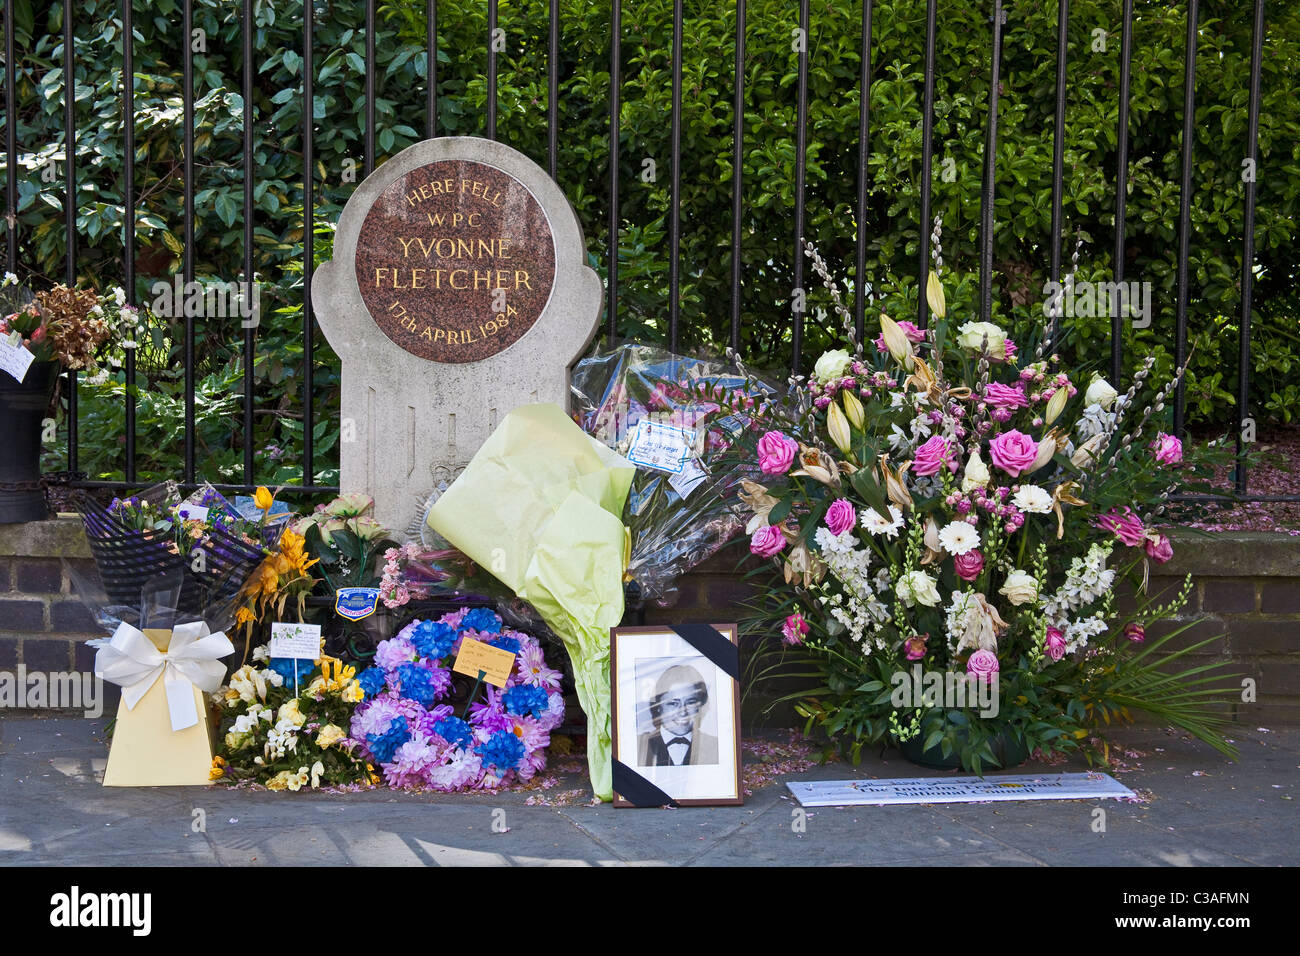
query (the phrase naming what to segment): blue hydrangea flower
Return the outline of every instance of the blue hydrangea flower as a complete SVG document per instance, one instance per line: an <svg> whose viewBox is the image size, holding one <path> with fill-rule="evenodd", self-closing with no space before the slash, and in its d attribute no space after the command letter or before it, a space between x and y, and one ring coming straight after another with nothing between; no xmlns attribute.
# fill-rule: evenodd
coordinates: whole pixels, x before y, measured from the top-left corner
<svg viewBox="0 0 1300 956"><path fill-rule="evenodd" d="M361 672L356 678L364 693L364 700L375 696L385 688L386 678L382 668L372 666Z"/></svg>
<svg viewBox="0 0 1300 956"><path fill-rule="evenodd" d="M432 706L438 695L432 676L427 669L414 662L406 662L399 665L396 671L397 684L403 697L416 701L425 707Z"/></svg>
<svg viewBox="0 0 1300 956"><path fill-rule="evenodd" d="M449 653L456 639L456 630L444 622L423 621L415 629L410 638L412 645L422 657L433 659L441 658Z"/></svg>
<svg viewBox="0 0 1300 956"><path fill-rule="evenodd" d="M502 702L507 712L517 715L539 717L547 710L549 702L545 689L536 686L522 685L507 689L502 696Z"/></svg>
<svg viewBox="0 0 1300 956"><path fill-rule="evenodd" d="M469 629L478 631L483 633L494 634L500 631L502 623L500 616L485 607L479 607L471 610L465 614L461 622L461 630Z"/></svg>
<svg viewBox="0 0 1300 956"><path fill-rule="evenodd" d="M473 741L473 732L469 724L460 718L451 716L438 721L434 726L434 731L450 744L466 747Z"/></svg>
<svg viewBox="0 0 1300 956"><path fill-rule="evenodd" d="M503 777L509 771L515 769L525 755L525 749L522 742L512 731L500 731L493 734L488 741L478 746L475 751L482 759L482 765L495 767L497 776Z"/></svg>
<svg viewBox="0 0 1300 956"><path fill-rule="evenodd" d="M388 763L392 761L395 751L410 739L407 720L405 716L397 716L383 733L366 735L366 740L369 749L379 763Z"/></svg>
<svg viewBox="0 0 1300 956"><path fill-rule="evenodd" d="M287 685L292 685L295 678L295 664L299 683L305 682L316 668L316 663L310 659L287 658L271 658L267 666L282 677Z"/></svg>
<svg viewBox="0 0 1300 956"><path fill-rule="evenodd" d="M503 635L500 635L489 642L490 646L506 650L517 655L520 651L521 645L517 639Z"/></svg>

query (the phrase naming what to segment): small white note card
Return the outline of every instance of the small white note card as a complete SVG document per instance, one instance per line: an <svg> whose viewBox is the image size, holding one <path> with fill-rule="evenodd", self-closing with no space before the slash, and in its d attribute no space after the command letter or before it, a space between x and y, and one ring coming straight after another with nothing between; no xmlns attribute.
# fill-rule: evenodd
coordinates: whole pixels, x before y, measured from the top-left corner
<svg viewBox="0 0 1300 956"><path fill-rule="evenodd" d="M321 625L285 622L274 622L271 626L271 636L269 652L271 658L319 659L321 652L320 638L321 634Z"/></svg>
<svg viewBox="0 0 1300 956"><path fill-rule="evenodd" d="M694 431L677 426L643 419L637 423L626 458L637 465L675 474L682 472L694 443Z"/></svg>
<svg viewBox="0 0 1300 956"><path fill-rule="evenodd" d="M10 344L8 340L0 340L0 368L20 382L24 381L28 369L34 359L33 355L24 344L20 344L16 347Z"/></svg>

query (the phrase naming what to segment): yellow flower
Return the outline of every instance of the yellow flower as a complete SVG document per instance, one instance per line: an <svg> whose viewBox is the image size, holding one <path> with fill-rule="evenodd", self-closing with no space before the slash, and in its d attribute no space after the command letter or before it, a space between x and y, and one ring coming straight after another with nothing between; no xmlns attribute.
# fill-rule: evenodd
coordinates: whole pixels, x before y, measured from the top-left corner
<svg viewBox="0 0 1300 956"><path fill-rule="evenodd" d="M269 512L273 504L273 497L270 491L265 487L258 487L254 496L254 502L256 507L263 512Z"/></svg>
<svg viewBox="0 0 1300 956"><path fill-rule="evenodd" d="M351 703L360 703L364 698L364 692L357 680L353 680L342 690L341 697L344 702Z"/></svg>
<svg viewBox="0 0 1300 956"><path fill-rule="evenodd" d="M316 739L316 743L320 748L324 749L337 743L346 737L346 732L336 725L328 724L321 728Z"/></svg>
<svg viewBox="0 0 1300 956"><path fill-rule="evenodd" d="M302 727L306 721L306 717L300 712L298 704L298 699L294 698L281 706L277 713L277 723L281 721L288 720L296 727Z"/></svg>
<svg viewBox="0 0 1300 956"><path fill-rule="evenodd" d="M266 785L269 790L276 791L282 791L290 786L290 780L296 776L287 771L281 771L268 781Z"/></svg>
<svg viewBox="0 0 1300 956"><path fill-rule="evenodd" d="M225 775L225 768L227 765L226 761L220 756L214 756L210 770L209 780L217 780L221 778Z"/></svg>

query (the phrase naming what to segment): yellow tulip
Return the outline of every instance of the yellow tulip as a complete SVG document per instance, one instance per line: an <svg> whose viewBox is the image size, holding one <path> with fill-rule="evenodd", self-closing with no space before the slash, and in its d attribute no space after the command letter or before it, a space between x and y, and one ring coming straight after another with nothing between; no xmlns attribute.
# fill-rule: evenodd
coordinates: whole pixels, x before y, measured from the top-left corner
<svg viewBox="0 0 1300 956"><path fill-rule="evenodd" d="M264 512L269 512L273 504L273 497L270 491L266 487L262 486L257 488L254 498L255 507Z"/></svg>
<svg viewBox="0 0 1300 956"><path fill-rule="evenodd" d="M828 417L827 426L830 436L838 448L846 454L850 452L851 446L851 433L848 420L837 403L832 402L827 408Z"/></svg>

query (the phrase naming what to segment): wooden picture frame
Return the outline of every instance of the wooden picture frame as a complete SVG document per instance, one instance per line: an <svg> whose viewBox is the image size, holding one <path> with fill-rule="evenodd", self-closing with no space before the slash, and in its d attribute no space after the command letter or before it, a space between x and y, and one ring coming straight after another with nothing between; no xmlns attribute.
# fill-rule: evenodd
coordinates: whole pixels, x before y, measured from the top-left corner
<svg viewBox="0 0 1300 956"><path fill-rule="evenodd" d="M700 624L615 627L611 629L610 667L612 759L680 806L736 806L744 804L741 770L740 709L739 681L704 652L718 650L704 641L698 647L689 636ZM738 646L738 624L707 625L733 645ZM631 801L618 792L617 773L613 806L623 808L661 804ZM717 643L717 635L705 634Z"/></svg>

